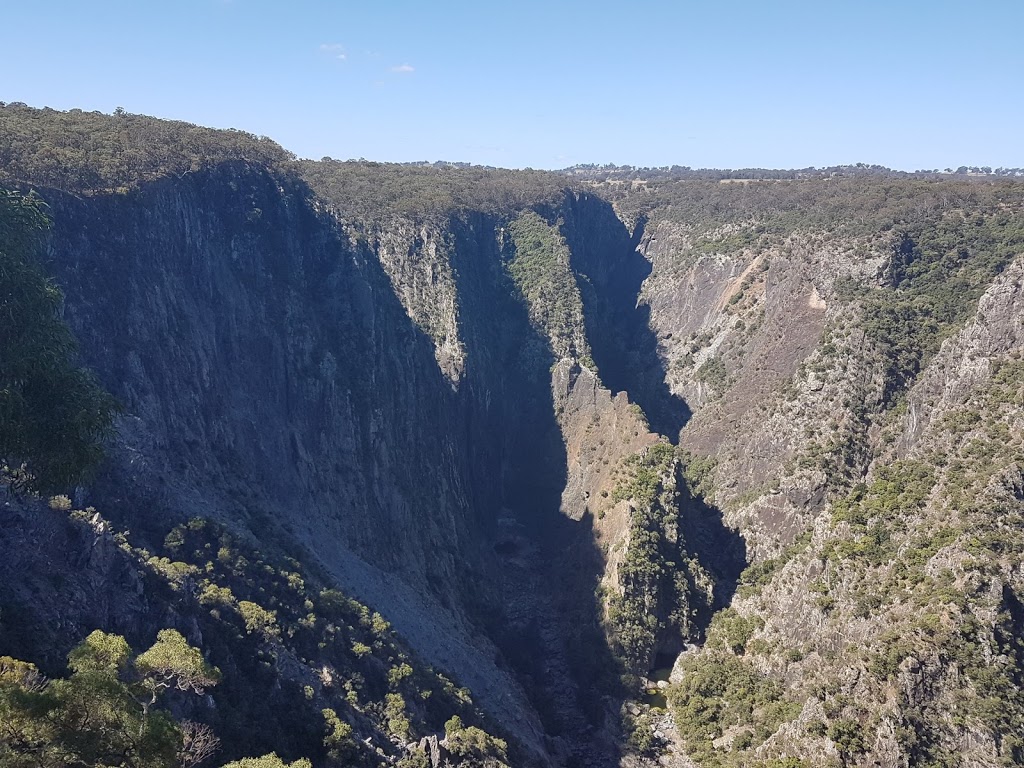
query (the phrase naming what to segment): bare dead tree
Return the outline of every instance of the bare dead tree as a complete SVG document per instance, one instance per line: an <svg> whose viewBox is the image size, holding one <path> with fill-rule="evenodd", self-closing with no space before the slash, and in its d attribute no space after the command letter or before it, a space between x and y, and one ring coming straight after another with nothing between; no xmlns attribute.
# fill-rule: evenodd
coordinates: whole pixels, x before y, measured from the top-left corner
<svg viewBox="0 0 1024 768"><path fill-rule="evenodd" d="M219 750L220 741L210 726L192 721L183 721L180 726L182 734L182 745L178 753L178 761L181 768L194 768L200 765L211 757Z"/></svg>
<svg viewBox="0 0 1024 768"><path fill-rule="evenodd" d="M0 657L0 681L14 682L26 691L36 693L41 693L49 686L49 679L39 671L34 665L7 657Z"/></svg>

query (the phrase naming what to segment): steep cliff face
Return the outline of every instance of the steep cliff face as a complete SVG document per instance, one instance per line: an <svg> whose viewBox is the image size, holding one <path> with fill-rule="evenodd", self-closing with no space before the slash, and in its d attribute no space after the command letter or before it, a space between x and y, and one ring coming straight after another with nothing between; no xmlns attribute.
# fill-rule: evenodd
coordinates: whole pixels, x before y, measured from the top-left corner
<svg viewBox="0 0 1024 768"><path fill-rule="evenodd" d="M813 431L835 441L849 440L862 445L865 435L848 412L851 399L858 408L879 409L882 383L877 363L865 353L867 344L858 328L845 337L832 330L852 325L850 305L837 297L837 286L852 280L873 280L885 259L885 242L861 242L796 232L776 242L736 249L728 244L728 229L701 240L673 222L663 221L648 231L640 248L652 262L653 274L644 286L642 301L650 307L651 327L657 335L668 386L694 410L682 433L680 444L698 455L713 456L716 464L715 502L722 507L730 524L742 528L753 556L790 543L822 509L828 489L828 477L836 471L861 474L866 458L854 445L849 467L834 468L800 461Z"/></svg>
<svg viewBox="0 0 1024 768"><path fill-rule="evenodd" d="M51 251L67 296L66 316L81 338L85 359L123 400L131 417L125 426L127 451L134 437L146 441L133 485L163 504L186 509L197 503L260 524L289 523L300 537L313 541L327 530L379 567L430 579L442 589L456 582L457 561L472 564L472 546L457 537L469 527L458 456L451 453L449 423L454 420L451 394L431 359L431 344L407 320L378 264L317 214L298 188L282 189L271 175L242 167L225 167L178 181L159 182L129 195L78 199L50 194L56 223ZM418 461L403 452L413 444L432 457ZM367 518L381 522L380 532L366 530ZM417 517L413 504L431 512Z"/></svg>
<svg viewBox="0 0 1024 768"><path fill-rule="evenodd" d="M260 541L291 540L306 548L345 588L382 609L430 661L451 670L495 707L495 714L539 749L541 728L516 683L494 663L494 653L464 619L467 598L480 583L484 523L492 509L476 505L473 469L485 477L490 468L472 461L472 445L465 439L467 416L435 358L431 339L408 318L376 256L379 245L356 241L318 209L298 182L236 163L176 180L159 181L128 194L81 198L45 192L56 222L50 249L60 283L66 287L66 316L81 340L84 358L126 406L109 475L90 494L90 501L135 529L159 528L162 520L198 515L244 527Z"/></svg>

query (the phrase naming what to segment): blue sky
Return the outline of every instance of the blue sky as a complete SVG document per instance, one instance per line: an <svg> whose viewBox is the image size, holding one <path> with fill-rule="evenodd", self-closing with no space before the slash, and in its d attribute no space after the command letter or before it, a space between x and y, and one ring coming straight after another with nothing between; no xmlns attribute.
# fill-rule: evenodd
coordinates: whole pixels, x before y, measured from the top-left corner
<svg viewBox="0 0 1024 768"><path fill-rule="evenodd" d="M584 162L705 167L799 167L864 161L908 169L971 165L1024 167L1024 0L735 0L535 1L347 2L343 0L53 0L3 3L4 63L0 77L0 100L65 109L125 110L268 135L301 156L393 160L457 160L509 167L555 168Z"/></svg>

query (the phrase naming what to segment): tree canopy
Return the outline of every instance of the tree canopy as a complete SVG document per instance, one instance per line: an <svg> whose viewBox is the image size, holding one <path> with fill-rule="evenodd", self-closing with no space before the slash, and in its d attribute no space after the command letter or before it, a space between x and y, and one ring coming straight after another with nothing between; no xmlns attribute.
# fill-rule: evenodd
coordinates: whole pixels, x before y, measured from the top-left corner
<svg viewBox="0 0 1024 768"><path fill-rule="evenodd" d="M116 404L90 373L75 363L76 345L71 332L58 314L63 294L46 276L36 254L49 223L41 202L36 198L0 188L0 327L4 328L0 336L0 470L6 465L7 480L35 490L54 490L76 484L94 468L102 456L102 443L111 426Z"/></svg>
<svg viewBox="0 0 1024 768"><path fill-rule="evenodd" d="M0 104L0 177L80 193L131 188L142 182L170 175L179 175L229 161L255 163L272 169L291 162L294 156L269 139L242 131L210 129L179 121L164 120L120 111L113 115L78 110L33 109L22 104Z"/></svg>
<svg viewBox="0 0 1024 768"><path fill-rule="evenodd" d="M207 727L190 722L178 723L167 711L150 709L158 694L168 687L197 692L197 674L206 686L219 680L219 671L206 665L199 650L190 646L176 630L162 630L151 648L132 661L131 650L123 637L95 630L68 655L69 678L48 680L32 664L0 656L0 764L8 768L63 768L67 766L123 766L127 768L174 768L198 765L215 752L218 743Z"/></svg>

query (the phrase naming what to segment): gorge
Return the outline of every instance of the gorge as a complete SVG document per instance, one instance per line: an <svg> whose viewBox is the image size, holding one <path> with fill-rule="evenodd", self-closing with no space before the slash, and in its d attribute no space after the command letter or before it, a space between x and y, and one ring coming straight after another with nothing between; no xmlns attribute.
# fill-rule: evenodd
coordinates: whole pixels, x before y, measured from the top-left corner
<svg viewBox="0 0 1024 768"><path fill-rule="evenodd" d="M998 765L1024 762L1024 566L1024 360L1024 183L1013 178L914 175L853 168L779 178L687 173L548 172L297 159L267 139L138 116L58 111L0 106L0 185L42 198L51 222L41 260L63 293L62 316L78 340L80 359L121 406L96 475L54 497L4 491L0 553L0 652L60 679L68 653L97 628L144 650L163 628L177 629L223 676L207 693L172 700L171 714L210 725L222 742L210 765L268 753L321 765L705 766ZM0 748L0 764L26 765L9 742Z"/></svg>

